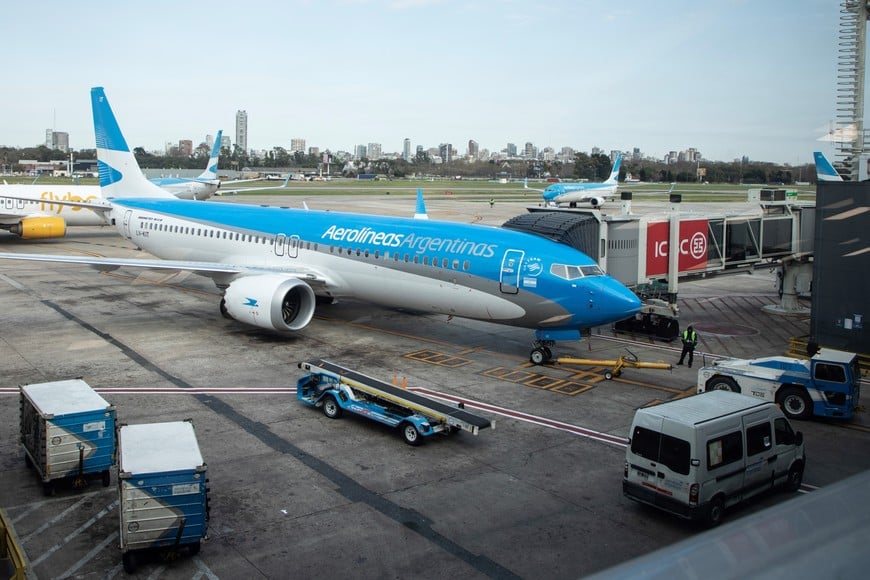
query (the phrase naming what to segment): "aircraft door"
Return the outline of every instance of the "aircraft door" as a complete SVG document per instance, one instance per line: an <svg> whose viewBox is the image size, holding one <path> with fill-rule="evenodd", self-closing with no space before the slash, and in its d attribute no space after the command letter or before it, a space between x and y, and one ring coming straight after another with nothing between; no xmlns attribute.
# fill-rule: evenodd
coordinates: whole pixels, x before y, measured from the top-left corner
<svg viewBox="0 0 870 580"><path fill-rule="evenodd" d="M520 250L509 249L504 254L500 272L500 292L508 294L518 294L519 282L520 273L524 252Z"/></svg>
<svg viewBox="0 0 870 580"><path fill-rule="evenodd" d="M301 245L301 241L298 235L292 235L287 237L287 254L288 258L294 258L298 257L299 246Z"/></svg>
<svg viewBox="0 0 870 580"><path fill-rule="evenodd" d="M132 220L132 210L128 210L124 212L123 221L123 234L127 239L131 239L130 227L130 223Z"/></svg>
<svg viewBox="0 0 870 580"><path fill-rule="evenodd" d="M281 256L284 254L284 248L286 237L284 234L278 234L275 239L274 244L274 251L276 255Z"/></svg>

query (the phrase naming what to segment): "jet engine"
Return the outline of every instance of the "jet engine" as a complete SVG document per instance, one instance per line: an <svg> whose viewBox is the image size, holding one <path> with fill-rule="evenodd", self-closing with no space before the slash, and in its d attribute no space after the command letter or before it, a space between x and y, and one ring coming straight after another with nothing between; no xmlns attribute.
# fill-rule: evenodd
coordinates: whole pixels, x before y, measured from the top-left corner
<svg viewBox="0 0 870 580"><path fill-rule="evenodd" d="M594 208L600 207L605 201L603 198L597 197L593 197L589 199L590 205Z"/></svg>
<svg viewBox="0 0 870 580"><path fill-rule="evenodd" d="M34 217L22 218L20 222L9 228L9 231L20 236L23 239L42 239L64 237L66 225L63 218L54 216L47 216L45 217Z"/></svg>
<svg viewBox="0 0 870 580"><path fill-rule="evenodd" d="M315 306L315 294L309 285L298 279L278 274L262 274L243 277L233 281L227 288L221 303L221 313L238 321L259 327L283 332L300 330L306 326L313 317Z"/></svg>

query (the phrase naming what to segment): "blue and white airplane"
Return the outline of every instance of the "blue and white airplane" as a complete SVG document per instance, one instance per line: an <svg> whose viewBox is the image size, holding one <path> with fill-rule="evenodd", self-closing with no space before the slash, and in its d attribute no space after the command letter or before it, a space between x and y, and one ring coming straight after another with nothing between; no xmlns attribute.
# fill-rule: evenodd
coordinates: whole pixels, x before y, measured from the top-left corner
<svg viewBox="0 0 870 580"><path fill-rule="evenodd" d="M221 186L221 182L218 178L218 167L221 145L222 130L218 130L206 169L198 176L194 178L166 177L149 179L153 183L182 199L206 199L214 195Z"/></svg>
<svg viewBox="0 0 870 580"><path fill-rule="evenodd" d="M524 185L526 189L541 191L546 204L558 206L566 204L573 208L579 203L588 203L594 208L598 208L608 200L616 196L618 185L618 176L623 154L619 153L613 165L608 179L601 183L555 183L542 190L528 187L527 179Z"/></svg>
<svg viewBox="0 0 870 580"><path fill-rule="evenodd" d="M187 270L209 277L224 291L219 310L226 316L250 325L279 332L298 331L310 324L317 300L349 297L378 304L535 329L535 340L530 359L537 364L551 359L555 340L578 340L585 329L632 317L642 306L636 295L601 270L594 260L572 247L535 234L482 225L338 212L178 200L144 178L123 136L101 86L91 90L100 179L107 205L105 215L123 236L159 259L134 259L2 253L0 259L30 260L98 265Z"/></svg>
<svg viewBox="0 0 870 580"><path fill-rule="evenodd" d="M839 182L843 181L842 177L838 173L828 159L824 156L822 152L814 152L815 164L818 182Z"/></svg>

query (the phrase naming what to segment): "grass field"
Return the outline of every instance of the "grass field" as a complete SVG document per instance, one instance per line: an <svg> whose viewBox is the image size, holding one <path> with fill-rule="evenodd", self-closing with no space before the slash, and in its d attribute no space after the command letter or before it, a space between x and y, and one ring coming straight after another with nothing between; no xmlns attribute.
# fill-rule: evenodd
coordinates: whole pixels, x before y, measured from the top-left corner
<svg viewBox="0 0 870 580"><path fill-rule="evenodd" d="M491 181L457 180L408 180L404 179L372 181L340 178L329 181L289 182L286 188L251 192L257 195L360 195L381 194L385 195L414 196L418 188L422 188L426 197L452 195L459 197L490 198L498 200L534 200L540 196L539 192L524 189L521 181L502 183ZM761 185L701 184L677 184L672 193L681 194L683 202L746 202L748 190L766 187ZM649 201L667 201L669 184L633 184L620 186L620 191L632 191L635 199ZM41 177L36 184L55 185L99 185L96 178L81 179L76 182L67 178ZM815 200L815 186L776 186L791 191L798 191L798 199L802 201ZM2 177L5 183L33 183L33 178L17 177ZM239 187L260 187L273 185L277 187L276 182L263 180L244 184ZM547 184L530 182L530 187L543 189Z"/></svg>

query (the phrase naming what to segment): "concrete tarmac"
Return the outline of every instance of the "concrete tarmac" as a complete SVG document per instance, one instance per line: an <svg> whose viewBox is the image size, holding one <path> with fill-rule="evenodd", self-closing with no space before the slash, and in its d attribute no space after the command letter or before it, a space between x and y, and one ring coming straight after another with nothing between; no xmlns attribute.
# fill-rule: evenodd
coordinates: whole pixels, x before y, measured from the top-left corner
<svg viewBox="0 0 870 580"><path fill-rule="evenodd" d="M36 577L106 578L123 575L119 550L116 475L106 489L95 479L84 490L62 485L54 496L45 498L36 475L25 466L18 435L18 385L81 376L116 406L119 421L131 424L192 418L208 469L212 506L209 537L198 556L145 562L135 576L154 578L297 578L350 576L361 578L579 578L698 533L698 527L623 499L621 489L625 440L634 411L639 407L694 392L697 368L678 367L671 371L630 369L610 382L603 378L605 367L530 366L531 331L454 318L413 313L348 301L321 308L308 328L287 338L221 318L218 291L209 280L194 275L121 269L105 274L86 266L0 261L0 504L13 524ZM296 363L320 357L387 381L396 379L467 401L496 422L496 429L435 439L416 449L403 443L395 430L355 417L333 420L298 402L291 390L301 375ZM790 337L808 334L808 319L768 315L760 307L778 302L773 274L764 271L682 284L680 302L684 322L714 330L701 332L701 353L736 356L782 355ZM828 485L870 467L870 426L864 413L850 422L806 421L796 424L807 439L806 489ZM631 351L644 361L677 362L679 347L598 328L587 341L557 345L557 355L610 359ZM33 243L0 234L3 251L81 253L139 257L142 253L107 229L80 228L64 239ZM429 199L430 217L495 224L524 211L525 204ZM402 214L414 212L411 196L306 199L311 208ZM788 499L785 493L772 493L726 514L734 519ZM221 198L217 202L301 205L300 198Z"/></svg>

